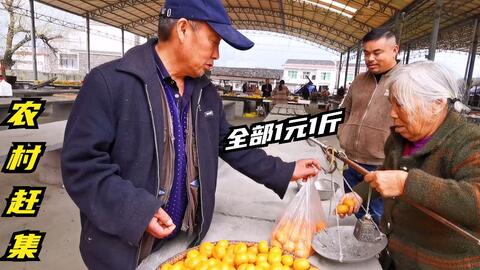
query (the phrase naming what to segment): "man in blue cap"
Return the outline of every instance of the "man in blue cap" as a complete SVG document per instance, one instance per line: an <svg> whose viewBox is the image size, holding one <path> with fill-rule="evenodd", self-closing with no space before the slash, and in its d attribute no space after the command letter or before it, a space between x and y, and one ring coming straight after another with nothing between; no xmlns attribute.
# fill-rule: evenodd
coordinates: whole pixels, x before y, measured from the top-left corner
<svg viewBox="0 0 480 270"><path fill-rule="evenodd" d="M218 162L219 156L236 169L283 197L289 182L315 174L320 167L316 160L310 159L287 163L256 148L232 152L222 152L220 146L230 127L226 121L221 101L213 85L204 73L212 68L215 60L219 58L219 44L221 39L237 49L247 50L255 44L232 27L231 22L220 0L167 0L160 14L158 37L132 49L121 59L104 64L92 70L87 76L73 108L66 129L62 159L62 171L65 188L80 210L82 228L80 246L81 256L89 269L134 269L144 257L181 234L193 236L192 246L198 244L208 231L213 214Z"/></svg>

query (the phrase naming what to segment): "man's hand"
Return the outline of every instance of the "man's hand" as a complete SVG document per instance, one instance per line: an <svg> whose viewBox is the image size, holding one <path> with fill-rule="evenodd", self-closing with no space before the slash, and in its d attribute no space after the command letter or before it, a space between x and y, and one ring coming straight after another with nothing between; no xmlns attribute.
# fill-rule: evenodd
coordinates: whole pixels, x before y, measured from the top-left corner
<svg viewBox="0 0 480 270"><path fill-rule="evenodd" d="M391 197L400 196L403 194L406 180L408 173L404 171L400 170L387 170L385 171L375 171L368 174L364 177L364 181L370 184L370 186L379 192L383 197L387 198Z"/></svg>
<svg viewBox="0 0 480 270"><path fill-rule="evenodd" d="M321 165L320 164L317 160L313 159L302 159L304 160L300 160L296 161L296 163L294 171L292 176L291 181L295 181L299 179L304 179L302 180L306 181L308 177L315 176L316 176L321 169Z"/></svg>
<svg viewBox="0 0 480 270"><path fill-rule="evenodd" d="M146 230L148 233L157 238L160 239L164 238L170 235L174 230L176 226L175 225L169 215L161 208L154 214L154 216L149 223Z"/></svg>

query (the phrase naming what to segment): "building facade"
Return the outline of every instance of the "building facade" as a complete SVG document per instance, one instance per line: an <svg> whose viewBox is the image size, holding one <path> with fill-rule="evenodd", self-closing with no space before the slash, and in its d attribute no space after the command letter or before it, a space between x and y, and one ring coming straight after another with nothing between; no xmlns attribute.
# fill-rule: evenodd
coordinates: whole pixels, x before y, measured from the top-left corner
<svg viewBox="0 0 480 270"><path fill-rule="evenodd" d="M288 59L284 65L283 78L287 86L292 93L308 82L309 78L318 89L324 89L328 87L330 91L334 90L338 74L338 68L339 62L330 60L316 60L294 59ZM347 77L347 85L353 81L355 70L355 64L350 62ZM343 86L345 78L345 68L343 68L340 74L340 86ZM366 71L366 67L363 63L360 67L360 72Z"/></svg>

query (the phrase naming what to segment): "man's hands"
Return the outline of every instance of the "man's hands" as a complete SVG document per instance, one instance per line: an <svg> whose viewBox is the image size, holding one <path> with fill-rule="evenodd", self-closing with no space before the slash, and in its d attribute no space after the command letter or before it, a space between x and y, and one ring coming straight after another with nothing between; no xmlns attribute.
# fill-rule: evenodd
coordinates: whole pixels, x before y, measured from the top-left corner
<svg viewBox="0 0 480 270"><path fill-rule="evenodd" d="M405 184L408 174L407 172L399 170L388 170L384 171L375 171L368 174L364 177L364 181L370 184L371 187L381 194L381 196L386 198L400 196L404 193Z"/></svg>
<svg viewBox="0 0 480 270"><path fill-rule="evenodd" d="M317 160L313 159L302 159L304 160L300 160L296 161L296 163L294 171L292 176L291 181L295 181L301 179L305 180L306 181L308 177L312 176L316 176L321 169L321 165L320 164Z"/></svg>
<svg viewBox="0 0 480 270"><path fill-rule="evenodd" d="M176 226L175 225L169 215L161 208L154 214L154 216L149 223L146 230L148 233L157 238L160 239L164 238L170 235L174 230Z"/></svg>

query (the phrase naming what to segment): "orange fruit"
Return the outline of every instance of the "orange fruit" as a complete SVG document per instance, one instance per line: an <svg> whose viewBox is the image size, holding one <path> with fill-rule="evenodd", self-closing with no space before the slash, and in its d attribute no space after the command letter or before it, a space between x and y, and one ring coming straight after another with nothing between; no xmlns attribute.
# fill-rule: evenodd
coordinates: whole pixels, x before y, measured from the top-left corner
<svg viewBox="0 0 480 270"><path fill-rule="evenodd" d="M198 257L193 257L185 259L184 264L187 268L192 269L196 268L201 262L199 257L197 256Z"/></svg>
<svg viewBox="0 0 480 270"><path fill-rule="evenodd" d="M290 252L290 253L294 251L295 247L295 243L291 241L287 241L284 245L283 248L285 251Z"/></svg>
<svg viewBox="0 0 480 270"><path fill-rule="evenodd" d="M271 243L273 248L274 247L282 248L282 245L279 241L272 239Z"/></svg>
<svg viewBox="0 0 480 270"><path fill-rule="evenodd" d="M256 257L256 263L258 264L263 262L267 262L268 260L268 254L260 253L262 254L258 254Z"/></svg>
<svg viewBox="0 0 480 270"><path fill-rule="evenodd" d="M222 258L222 262L223 262L229 265L234 265L235 255L231 254L227 254Z"/></svg>
<svg viewBox="0 0 480 270"><path fill-rule="evenodd" d="M270 270L283 270L283 265L279 262L277 263L275 263L271 264Z"/></svg>
<svg viewBox="0 0 480 270"><path fill-rule="evenodd" d="M303 258L298 258L300 259L295 259L293 266L294 270L306 270L310 268L310 263L307 259Z"/></svg>
<svg viewBox="0 0 480 270"><path fill-rule="evenodd" d="M257 258L256 254L255 254L248 252L247 253L248 258L249 262L250 263L255 263L256 261L256 256Z"/></svg>
<svg viewBox="0 0 480 270"><path fill-rule="evenodd" d="M317 233L323 230L327 227L325 223L324 222L320 222L316 224L315 231Z"/></svg>
<svg viewBox="0 0 480 270"><path fill-rule="evenodd" d="M268 253L269 251L269 246L267 241L263 240L259 242L258 247L258 251L261 253Z"/></svg>
<svg viewBox="0 0 480 270"><path fill-rule="evenodd" d="M270 265L267 261L263 261L259 263L257 261L256 265L257 267L262 268L266 270L269 270L270 269Z"/></svg>
<svg viewBox="0 0 480 270"><path fill-rule="evenodd" d="M227 248L229 246L229 242L226 240L219 240L216 244L216 246L221 246Z"/></svg>
<svg viewBox="0 0 480 270"><path fill-rule="evenodd" d="M348 205L340 204L336 207L336 210L337 214L344 214L348 213L349 209L349 206Z"/></svg>
<svg viewBox="0 0 480 270"><path fill-rule="evenodd" d="M280 252L280 254L274 253L270 253L268 256L268 263L272 265L275 263L281 263L281 256L282 256Z"/></svg>
<svg viewBox="0 0 480 270"><path fill-rule="evenodd" d="M271 248L269 253L272 254L277 254L282 255L283 252L281 248L279 247L273 247Z"/></svg>
<svg viewBox="0 0 480 270"><path fill-rule="evenodd" d="M167 263L165 265L164 263L160 269L161 270L170 270L172 266L171 264Z"/></svg>
<svg viewBox="0 0 480 270"><path fill-rule="evenodd" d="M235 254L242 253L246 253L248 249L246 244L242 242L241 242L237 244L236 243L234 250Z"/></svg>
<svg viewBox="0 0 480 270"><path fill-rule="evenodd" d="M230 265L224 262L220 262L218 265L220 268L220 270L228 270L230 269Z"/></svg>
<svg viewBox="0 0 480 270"><path fill-rule="evenodd" d="M345 198L342 203L343 204L348 206L354 208L356 204L354 199L350 198Z"/></svg>
<svg viewBox="0 0 480 270"><path fill-rule="evenodd" d="M182 270L184 266L183 267L183 262L181 261L176 263L170 267L170 270Z"/></svg>
<svg viewBox="0 0 480 270"><path fill-rule="evenodd" d="M214 246L211 242L204 242L200 245L199 250L199 252L202 254L207 255L205 256L210 257L212 255Z"/></svg>
<svg viewBox="0 0 480 270"><path fill-rule="evenodd" d="M248 255L245 253L240 253L235 255L235 259L234 260L235 264L237 267L243 264L247 264L249 261Z"/></svg>
<svg viewBox="0 0 480 270"><path fill-rule="evenodd" d="M200 255L200 252L198 250L194 249L190 250L187 254L187 258L191 258L196 257Z"/></svg>
<svg viewBox="0 0 480 270"><path fill-rule="evenodd" d="M220 260L227 254L227 250L226 247L217 245L217 246L214 247L213 252L213 257L219 260Z"/></svg>
<svg viewBox="0 0 480 270"><path fill-rule="evenodd" d="M256 255L256 254L260 253L258 251L258 246L256 245L250 247L248 247L247 252L247 253L251 253Z"/></svg>
<svg viewBox="0 0 480 270"><path fill-rule="evenodd" d="M246 270L246 269L248 265L247 263L244 263L242 264L238 266L237 265L237 270Z"/></svg>
<svg viewBox="0 0 480 270"><path fill-rule="evenodd" d="M286 266L292 266L294 261L294 260L293 256L289 255L283 255L281 259L282 264Z"/></svg>
<svg viewBox="0 0 480 270"><path fill-rule="evenodd" d="M278 230L275 234L275 236L276 240L282 244L284 244L287 240L287 236L284 231L280 230Z"/></svg>

